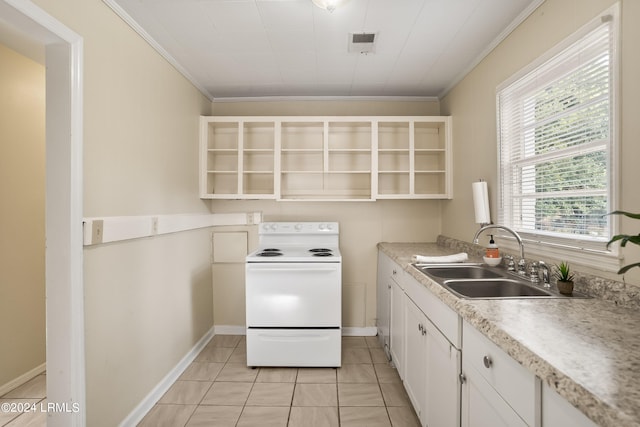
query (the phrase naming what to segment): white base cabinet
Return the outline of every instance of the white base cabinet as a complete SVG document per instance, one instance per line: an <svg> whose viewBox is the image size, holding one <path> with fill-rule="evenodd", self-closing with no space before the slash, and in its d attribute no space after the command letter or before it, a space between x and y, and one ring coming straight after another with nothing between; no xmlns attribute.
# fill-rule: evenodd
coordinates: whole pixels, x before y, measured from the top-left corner
<svg viewBox="0 0 640 427"><path fill-rule="evenodd" d="M404 384L409 397L423 426L459 426L459 403L460 389L458 381L458 377L460 370L460 352L446 339L414 302L406 298L406 370Z"/></svg>
<svg viewBox="0 0 640 427"><path fill-rule="evenodd" d="M466 427L526 427L527 425L500 395L475 369L463 361L462 367L463 371L462 402L462 415L461 426Z"/></svg>
<svg viewBox="0 0 640 427"><path fill-rule="evenodd" d="M459 349L461 325L458 315L402 269L397 263L380 251L378 257L378 333L384 334L388 329L389 339L383 336L381 341L389 344L389 352L401 378L413 406L423 426L460 427L460 388L459 377L461 366L461 354Z"/></svg>
<svg viewBox="0 0 640 427"><path fill-rule="evenodd" d="M426 399L425 406L427 411L426 418L426 426L460 426L460 388L459 377L461 362L461 351L451 344L437 329L432 323L428 321L426 325L427 331L427 355L426 374L427 378Z"/></svg>
<svg viewBox="0 0 640 427"><path fill-rule="evenodd" d="M542 386L542 427L595 427L598 425L590 420L581 412L555 391L545 384Z"/></svg>
<svg viewBox="0 0 640 427"><path fill-rule="evenodd" d="M460 317L408 273L405 277L405 365L404 384L410 399L423 426L460 426L460 384L458 380L461 367L461 355L458 343L460 342Z"/></svg>
<svg viewBox="0 0 640 427"><path fill-rule="evenodd" d="M403 277L405 272L390 258L381 252L378 252L378 261L377 288L378 293L377 304L377 324L378 338L383 347L385 352L396 368L401 378L404 378L405 352L405 298Z"/></svg>
<svg viewBox="0 0 640 427"><path fill-rule="evenodd" d="M391 358L390 351L391 295L391 287L389 279L393 268L396 264L387 256L383 252L378 251L377 276L377 282L376 319L377 337L387 356L387 358Z"/></svg>
<svg viewBox="0 0 640 427"><path fill-rule="evenodd" d="M405 388L422 426L437 427L457 426L468 427L593 427L597 425L532 373L517 362L470 324L461 320L460 316L429 291L389 257L379 251L378 264L378 331L386 331L385 343L403 381ZM382 313L386 320L379 318Z"/></svg>
<svg viewBox="0 0 640 427"><path fill-rule="evenodd" d="M424 426L426 423L426 397L427 378L426 373L427 353L426 324L428 321L424 313L407 297L405 310L406 322L406 373L403 383L416 413Z"/></svg>
<svg viewBox="0 0 640 427"><path fill-rule="evenodd" d="M402 275L402 270L394 269L392 273L394 275L390 281L391 289L390 295L391 299L390 309L390 350L391 360L396 368L401 379L405 378L406 355L405 347L406 335L405 331L406 329L405 322L406 298L401 280L395 281L393 277Z"/></svg>
<svg viewBox="0 0 640 427"><path fill-rule="evenodd" d="M464 378L462 390L462 427L501 426L540 426L540 380L518 363L468 323L463 322L463 350L462 377Z"/></svg>

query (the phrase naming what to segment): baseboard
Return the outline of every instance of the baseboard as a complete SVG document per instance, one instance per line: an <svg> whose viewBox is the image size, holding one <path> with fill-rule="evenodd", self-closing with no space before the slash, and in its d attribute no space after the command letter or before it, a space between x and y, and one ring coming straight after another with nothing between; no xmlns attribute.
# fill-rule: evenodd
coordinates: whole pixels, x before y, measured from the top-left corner
<svg viewBox="0 0 640 427"><path fill-rule="evenodd" d="M215 327L212 327L194 346L168 374L164 377L124 420L120 423L120 427L136 426L153 407L193 361L214 335Z"/></svg>
<svg viewBox="0 0 640 427"><path fill-rule="evenodd" d="M18 387L26 383L35 377L46 371L46 363L44 363L27 372L1 386L0 387L0 396L1 396Z"/></svg>
<svg viewBox="0 0 640 427"><path fill-rule="evenodd" d="M342 327L342 336L377 336L377 327ZM228 325L218 325L214 327L215 335L246 335L246 330L244 326Z"/></svg>
<svg viewBox="0 0 640 427"><path fill-rule="evenodd" d="M377 327L342 327L342 336L377 336Z"/></svg>
<svg viewBox="0 0 640 427"><path fill-rule="evenodd" d="M246 335L246 326L230 325L217 325L213 327L216 335Z"/></svg>

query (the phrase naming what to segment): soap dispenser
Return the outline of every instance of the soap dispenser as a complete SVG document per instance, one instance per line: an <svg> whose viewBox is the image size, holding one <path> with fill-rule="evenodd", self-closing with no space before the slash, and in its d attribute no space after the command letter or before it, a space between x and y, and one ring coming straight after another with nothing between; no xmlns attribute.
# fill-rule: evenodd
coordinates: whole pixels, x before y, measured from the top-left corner
<svg viewBox="0 0 640 427"><path fill-rule="evenodd" d="M500 256L498 247L493 238L493 235L490 235L490 239L489 244L485 251L485 256L488 258L499 258Z"/></svg>

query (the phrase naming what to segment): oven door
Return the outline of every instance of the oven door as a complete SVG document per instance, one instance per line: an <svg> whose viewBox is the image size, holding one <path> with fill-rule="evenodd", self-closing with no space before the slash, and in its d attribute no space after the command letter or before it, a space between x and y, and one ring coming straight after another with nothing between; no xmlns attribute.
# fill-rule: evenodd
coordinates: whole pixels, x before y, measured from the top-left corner
<svg viewBox="0 0 640 427"><path fill-rule="evenodd" d="M246 312L248 328L315 328L322 327L333 328L341 326L341 263L294 263L279 262L275 263L246 263Z"/></svg>

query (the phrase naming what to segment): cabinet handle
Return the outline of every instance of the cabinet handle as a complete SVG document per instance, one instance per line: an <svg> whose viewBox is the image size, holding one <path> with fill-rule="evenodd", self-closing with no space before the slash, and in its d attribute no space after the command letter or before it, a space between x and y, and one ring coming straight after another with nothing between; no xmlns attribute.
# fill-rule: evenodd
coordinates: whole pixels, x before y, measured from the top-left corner
<svg viewBox="0 0 640 427"><path fill-rule="evenodd" d="M483 363L486 368L490 368L492 365L492 360L490 356L486 355L483 358Z"/></svg>
<svg viewBox="0 0 640 427"><path fill-rule="evenodd" d="M394 268L394 270L392 270L392 274L395 275L397 274L397 272Z"/></svg>
<svg viewBox="0 0 640 427"><path fill-rule="evenodd" d="M418 325L418 329L419 331L423 331L423 325L419 323Z"/></svg>
<svg viewBox="0 0 640 427"><path fill-rule="evenodd" d="M459 376L459 380L461 384L465 384L467 379L466 378L466 377L464 373L460 373Z"/></svg>

